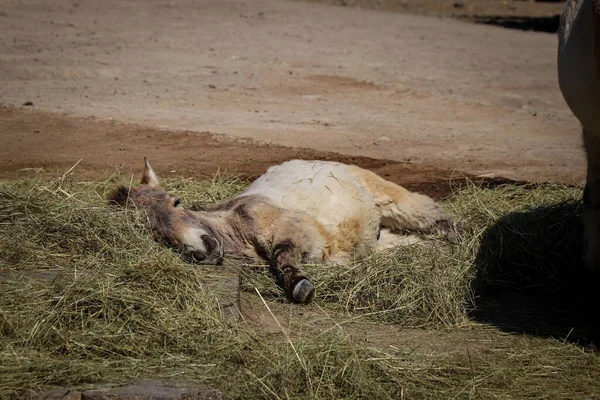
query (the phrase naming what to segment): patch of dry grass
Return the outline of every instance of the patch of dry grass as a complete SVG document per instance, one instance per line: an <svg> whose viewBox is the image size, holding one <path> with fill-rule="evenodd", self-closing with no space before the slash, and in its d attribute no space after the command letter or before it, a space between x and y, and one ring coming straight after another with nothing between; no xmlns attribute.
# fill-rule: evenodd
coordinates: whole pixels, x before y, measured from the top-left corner
<svg viewBox="0 0 600 400"><path fill-rule="evenodd" d="M468 311L477 303L471 285L515 288L535 279L549 262L538 258L548 252L554 260L560 249L551 241L548 250L531 245L540 241L518 233L540 229L525 217L537 218L535 211L559 204L571 204L581 196L578 189L549 186L534 188L507 187L492 191L472 187L462 191L444 204L462 219L465 228L454 245L433 240L437 245L415 245L365 260L349 268L306 266L306 271L317 286L317 303L304 308L290 304L290 309L330 313L333 327L324 334L307 325L288 334L270 334L224 317L203 277L218 273L218 268L200 267L184 263L175 253L154 243L145 232L138 212L107 207L105 193L123 178L112 177L100 182L74 182L66 175L51 181L26 180L0 183L0 395L9 396L24 389L63 386L80 388L126 382L144 376L207 384L240 398L404 398L567 398L599 395L600 357L574 344L551 338L509 335L469 321ZM353 339L351 331L344 329L345 322L364 319L387 325L457 331L478 339L477 349L467 355L451 347L433 353L416 347L378 346ZM246 183L219 176L212 181L174 180L165 185L189 204L206 205L239 192ZM244 288L252 292L256 286L271 304L285 300L263 268L243 267ZM552 225L561 228L542 230L567 244L575 241L571 223L580 216L580 208L562 208ZM507 266L516 258L534 272L523 275Z"/></svg>

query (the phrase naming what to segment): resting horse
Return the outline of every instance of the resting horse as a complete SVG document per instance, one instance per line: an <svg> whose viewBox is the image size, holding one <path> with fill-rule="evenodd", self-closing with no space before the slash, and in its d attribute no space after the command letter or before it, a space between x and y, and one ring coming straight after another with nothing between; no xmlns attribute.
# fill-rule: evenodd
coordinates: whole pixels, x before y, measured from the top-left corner
<svg viewBox="0 0 600 400"><path fill-rule="evenodd" d="M165 245L180 249L189 260L202 264L220 264L224 256L267 262L290 300L301 303L309 303L314 293L314 287L301 271L300 263L335 262L343 265L377 251L380 228L386 228L386 236L408 231L447 234L452 226L451 219L441 206L427 196L411 192L362 168L333 162L293 160L270 168L241 194L208 210L194 211L185 208L177 197L164 191L149 163L145 159L145 168L140 186L129 188L121 185L108 196L110 201L124 206L130 204L145 210L147 217L146 223L154 238Z"/></svg>
<svg viewBox="0 0 600 400"><path fill-rule="evenodd" d="M600 265L600 0L566 0L560 23L558 53L558 73L560 88L567 103L583 127L583 141L587 156L587 181L583 196L586 245L584 260L587 266L597 269Z"/></svg>

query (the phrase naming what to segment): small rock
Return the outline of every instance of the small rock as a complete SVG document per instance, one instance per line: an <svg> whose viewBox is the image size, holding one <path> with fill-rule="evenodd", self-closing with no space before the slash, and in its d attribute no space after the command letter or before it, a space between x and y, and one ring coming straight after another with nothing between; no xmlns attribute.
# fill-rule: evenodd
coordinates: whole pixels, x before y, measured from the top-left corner
<svg viewBox="0 0 600 400"><path fill-rule="evenodd" d="M106 389L84 391L81 395L81 399L86 400L140 400L144 399L165 400L177 400L181 399L196 400L224 400L229 399L224 394L217 390L206 387L173 387L165 386L159 382L149 381L141 381L135 384L136 385Z"/></svg>
<svg viewBox="0 0 600 400"><path fill-rule="evenodd" d="M34 105L32 101L27 101L21 105L25 106L32 106Z"/></svg>
<svg viewBox="0 0 600 400"><path fill-rule="evenodd" d="M81 392L69 389L54 389L49 391L40 393L36 393L35 391L29 390L24 393L23 396L24 399L38 400L81 400Z"/></svg>

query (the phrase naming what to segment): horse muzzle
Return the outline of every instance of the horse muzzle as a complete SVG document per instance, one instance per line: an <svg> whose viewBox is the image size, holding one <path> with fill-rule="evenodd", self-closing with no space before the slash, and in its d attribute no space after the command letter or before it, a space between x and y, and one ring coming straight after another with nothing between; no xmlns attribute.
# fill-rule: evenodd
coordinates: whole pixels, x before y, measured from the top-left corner
<svg viewBox="0 0 600 400"><path fill-rule="evenodd" d="M199 249L189 248L185 253L186 258L190 261L194 263L208 265L220 265L223 261L224 254L222 247L214 237L207 235L205 235L201 238L204 244L204 249Z"/></svg>

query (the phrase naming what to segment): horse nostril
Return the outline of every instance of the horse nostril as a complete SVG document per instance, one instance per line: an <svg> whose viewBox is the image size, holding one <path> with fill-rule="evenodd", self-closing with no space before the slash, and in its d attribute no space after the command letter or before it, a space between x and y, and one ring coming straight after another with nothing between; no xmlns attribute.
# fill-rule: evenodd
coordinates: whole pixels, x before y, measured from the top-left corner
<svg viewBox="0 0 600 400"><path fill-rule="evenodd" d="M207 253L202 251L196 250L198 251L193 251L189 253L191 258L193 262L199 262L197 263L204 261L207 257Z"/></svg>
<svg viewBox="0 0 600 400"><path fill-rule="evenodd" d="M192 262L200 264L219 265L223 259L223 251L216 238L207 235L203 235L201 239L204 245L205 249L195 249L190 246L185 252L185 257Z"/></svg>
<svg viewBox="0 0 600 400"><path fill-rule="evenodd" d="M195 263L199 264L216 265L220 265L223 260L222 254L218 252L207 252L199 250L195 250L188 253L187 258Z"/></svg>
<svg viewBox="0 0 600 400"><path fill-rule="evenodd" d="M206 248L206 253L209 254L214 252L219 249L219 244L216 239L210 236L206 235L204 235L203 237L202 235L202 240Z"/></svg>

